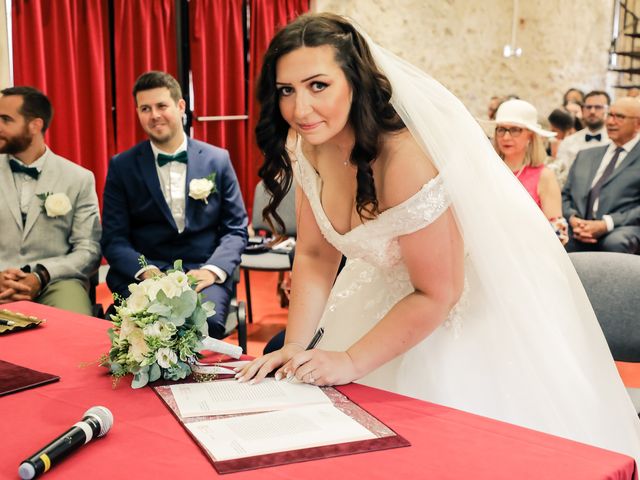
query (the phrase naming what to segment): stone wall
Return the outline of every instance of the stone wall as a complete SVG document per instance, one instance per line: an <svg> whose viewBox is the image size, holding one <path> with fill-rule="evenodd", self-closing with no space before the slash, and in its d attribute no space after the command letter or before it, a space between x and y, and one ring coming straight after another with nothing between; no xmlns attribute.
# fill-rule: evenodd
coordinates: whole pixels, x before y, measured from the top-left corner
<svg viewBox="0 0 640 480"><path fill-rule="evenodd" d="M355 18L377 42L426 71L454 92L477 117L485 118L487 102L492 95L515 94L537 106L540 117L546 117L550 111L560 105L564 91L573 85L584 90L603 89L616 80L607 71L613 7L613 0L520 0L516 45L524 50L521 57L504 58L502 54L504 45L511 43L513 0L313 0L313 11L329 11Z"/></svg>

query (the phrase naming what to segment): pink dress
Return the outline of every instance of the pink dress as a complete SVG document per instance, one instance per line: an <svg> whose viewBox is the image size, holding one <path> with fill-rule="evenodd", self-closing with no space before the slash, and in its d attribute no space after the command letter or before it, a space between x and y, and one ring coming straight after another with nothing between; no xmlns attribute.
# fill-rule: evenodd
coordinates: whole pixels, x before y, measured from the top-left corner
<svg viewBox="0 0 640 480"><path fill-rule="evenodd" d="M513 172L534 200L539 207L541 207L541 201L538 192L538 186L541 175L545 165L535 166L526 166L518 172Z"/></svg>

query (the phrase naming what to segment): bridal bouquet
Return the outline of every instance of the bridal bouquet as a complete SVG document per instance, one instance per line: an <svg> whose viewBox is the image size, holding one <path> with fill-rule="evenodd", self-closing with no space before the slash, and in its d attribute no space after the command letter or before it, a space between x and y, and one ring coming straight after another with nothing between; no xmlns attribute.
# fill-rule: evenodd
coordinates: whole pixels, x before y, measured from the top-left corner
<svg viewBox="0 0 640 480"><path fill-rule="evenodd" d="M201 295L197 294L193 288L196 282L183 272L181 261L176 261L173 270L169 270L165 275L159 275L128 287L131 294L127 299L116 298L116 314L111 317L113 326L109 331L111 346L109 353L103 357L101 364L109 367L112 375L116 380L128 374L133 374L132 388L139 388L162 377L168 380L179 380L191 374L191 364L200 357L199 352L203 347L202 342L208 335L207 318L215 314L213 302L201 302Z"/></svg>

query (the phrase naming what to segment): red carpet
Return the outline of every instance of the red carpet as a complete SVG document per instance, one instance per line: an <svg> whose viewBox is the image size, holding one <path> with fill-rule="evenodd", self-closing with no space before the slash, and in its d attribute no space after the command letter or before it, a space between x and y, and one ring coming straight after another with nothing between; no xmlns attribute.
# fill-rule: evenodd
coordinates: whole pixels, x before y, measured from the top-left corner
<svg viewBox="0 0 640 480"><path fill-rule="evenodd" d="M254 356L261 355L264 345L277 333L286 327L287 310L280 307L277 292L278 273L274 272L262 272L252 271L251 276L251 285L254 323L248 325L248 340L247 344L248 354ZM105 308L112 303L112 296L105 282L96 288L96 300ZM238 287L238 299L246 302L246 298L243 275ZM233 334L227 340L237 345L237 335Z"/></svg>

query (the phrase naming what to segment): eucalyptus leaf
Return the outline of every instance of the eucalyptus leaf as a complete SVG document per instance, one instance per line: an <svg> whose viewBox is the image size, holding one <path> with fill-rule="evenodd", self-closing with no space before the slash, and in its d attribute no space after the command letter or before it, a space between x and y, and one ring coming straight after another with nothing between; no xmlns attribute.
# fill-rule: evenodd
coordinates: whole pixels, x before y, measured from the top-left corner
<svg viewBox="0 0 640 480"><path fill-rule="evenodd" d="M181 271L183 270L182 261L181 259L176 259L178 260L175 260L173 267L174 270Z"/></svg>
<svg viewBox="0 0 640 480"><path fill-rule="evenodd" d="M160 303L153 303L147 308L147 312L154 314L156 314L163 317L167 317L170 316L171 312L171 307L167 305Z"/></svg>
<svg viewBox="0 0 640 480"><path fill-rule="evenodd" d="M191 320L196 327L200 327L203 323L206 323L207 316L204 309L201 307L196 307L196 308L191 316Z"/></svg>
<svg viewBox="0 0 640 480"><path fill-rule="evenodd" d="M141 371L135 375L134 376L131 385L133 389L141 388L148 384L149 378L149 374L145 371Z"/></svg>
<svg viewBox="0 0 640 480"><path fill-rule="evenodd" d="M197 293L193 290L190 289L183 292L177 299L173 299L174 301L172 311L172 316L186 318L190 316L193 312L196 306L198 298Z"/></svg>
<svg viewBox="0 0 640 480"><path fill-rule="evenodd" d="M149 381L151 382L155 381L159 379L161 375L161 370L158 364L157 363L153 363L150 367L149 374Z"/></svg>
<svg viewBox="0 0 640 480"><path fill-rule="evenodd" d="M206 301L201 305L204 310L205 310L207 318L213 316L215 313L215 303L210 301Z"/></svg>

